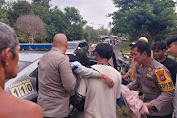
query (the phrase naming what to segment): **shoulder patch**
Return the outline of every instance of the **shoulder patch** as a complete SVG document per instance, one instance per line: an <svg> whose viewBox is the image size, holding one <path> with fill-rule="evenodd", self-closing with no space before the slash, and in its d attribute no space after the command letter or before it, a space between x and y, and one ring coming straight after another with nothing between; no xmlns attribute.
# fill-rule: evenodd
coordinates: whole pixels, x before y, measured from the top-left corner
<svg viewBox="0 0 177 118"><path fill-rule="evenodd" d="M73 71L77 69L79 66L78 64L73 67L72 68Z"/></svg>
<svg viewBox="0 0 177 118"><path fill-rule="evenodd" d="M175 88L171 79L163 68L161 68L156 70L155 69L155 73L158 81L159 86L161 91L166 92L174 90Z"/></svg>

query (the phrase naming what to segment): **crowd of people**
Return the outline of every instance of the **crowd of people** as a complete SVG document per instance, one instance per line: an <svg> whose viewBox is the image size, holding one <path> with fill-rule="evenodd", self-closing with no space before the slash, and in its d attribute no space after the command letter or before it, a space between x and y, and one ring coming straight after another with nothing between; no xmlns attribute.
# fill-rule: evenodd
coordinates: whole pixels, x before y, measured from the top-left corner
<svg viewBox="0 0 177 118"><path fill-rule="evenodd" d="M8 94L4 91L5 81L7 79L17 77L18 67L17 63L19 58L19 52L20 48L18 40L14 30L5 24L0 22L0 90L0 118L69 118L69 105L71 104L79 110L76 118L117 118L116 113L116 107L117 101L121 100L126 102L127 107L131 107L131 112L137 116L136 113L143 115L140 117L155 118L172 118L174 112L174 117L177 118L177 88L176 86L177 62L171 59L166 56L167 46L168 48L168 53L175 58L177 57L177 35L168 39L167 43L163 42L155 42L151 48L146 37L141 38L130 45L131 65L129 71L123 76L115 69L108 64L109 59L113 56L113 49L111 45L107 43L103 43L97 44L94 50L96 55L97 64L91 66L87 57L82 51L78 51L74 56L69 58L65 53L68 47L67 38L64 34L56 34L53 39L51 50L44 54L38 64L38 82L39 86L37 104L29 101L20 99ZM138 91L139 95L138 101L128 97L135 94L130 91L126 91L132 93L124 93L126 88L127 89ZM128 77L130 78L130 83L126 87L121 85L122 83L122 78L125 79ZM138 104L143 102L143 105ZM139 108L143 106L143 109Z"/></svg>

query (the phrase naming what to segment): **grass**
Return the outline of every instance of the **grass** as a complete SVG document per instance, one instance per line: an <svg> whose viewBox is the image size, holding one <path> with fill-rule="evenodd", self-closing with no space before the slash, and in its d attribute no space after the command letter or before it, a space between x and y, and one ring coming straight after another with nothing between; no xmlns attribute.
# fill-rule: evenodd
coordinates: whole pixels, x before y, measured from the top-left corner
<svg viewBox="0 0 177 118"><path fill-rule="evenodd" d="M124 107L120 108L117 104L117 118L132 118L130 113L126 107Z"/></svg>
<svg viewBox="0 0 177 118"><path fill-rule="evenodd" d="M129 41L124 41L122 44L122 49L123 53L129 53L130 52L129 48L129 44L131 44L131 42Z"/></svg>
<svg viewBox="0 0 177 118"><path fill-rule="evenodd" d="M177 58L175 58L170 55L168 55L168 58L170 58L176 61L177 61Z"/></svg>

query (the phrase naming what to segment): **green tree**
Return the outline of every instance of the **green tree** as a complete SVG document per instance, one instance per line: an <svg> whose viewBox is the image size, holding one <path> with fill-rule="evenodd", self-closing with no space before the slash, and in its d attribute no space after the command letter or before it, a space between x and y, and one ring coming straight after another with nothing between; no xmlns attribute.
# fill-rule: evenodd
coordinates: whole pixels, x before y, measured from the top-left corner
<svg viewBox="0 0 177 118"><path fill-rule="evenodd" d="M97 31L97 34L100 35L108 35L109 33L109 31L108 30L103 27L105 26L101 26Z"/></svg>
<svg viewBox="0 0 177 118"><path fill-rule="evenodd" d="M0 22L3 22L8 24L7 15L6 3L5 0L0 0Z"/></svg>
<svg viewBox="0 0 177 118"><path fill-rule="evenodd" d="M85 40L89 43L90 41L90 37L91 37L89 33L90 32L84 32L84 35L83 36Z"/></svg>
<svg viewBox="0 0 177 118"><path fill-rule="evenodd" d="M10 25L13 26L17 19L19 17L23 15L31 14L31 4L26 1L24 1L18 0L17 2L13 2L11 7L10 5L8 11L8 17L7 15Z"/></svg>
<svg viewBox="0 0 177 118"><path fill-rule="evenodd" d="M68 20L69 20L71 24L80 25L81 27L85 25L87 23L84 19L83 21L83 17L80 15L79 10L74 7L68 7L64 8L65 15Z"/></svg>
<svg viewBox="0 0 177 118"><path fill-rule="evenodd" d="M68 28L67 32L65 32L66 36L67 36L68 40L72 41L73 40L82 40L83 38L83 31L82 27L78 26L80 25L73 24L72 26Z"/></svg>
<svg viewBox="0 0 177 118"><path fill-rule="evenodd" d="M172 31L175 26L175 22L176 16L174 11L174 7L175 3L171 0L113 0L115 6L119 8L120 9L112 14L113 20L113 26L112 32L116 35L119 33L123 34L127 34L129 35L131 40L135 40L142 36L145 36L149 38L152 43L157 40L160 40L165 39L168 33Z"/></svg>
<svg viewBox="0 0 177 118"><path fill-rule="evenodd" d="M96 31L93 27L87 26L84 28L84 32L86 32L90 35L90 39L89 40L93 42L98 40L98 38L97 29Z"/></svg>
<svg viewBox="0 0 177 118"><path fill-rule="evenodd" d="M82 27L86 24L86 21L84 20L83 19L79 12L79 10L73 7L67 7L64 9L64 13L66 17L67 24L67 28L66 32L65 32L69 40L82 40L83 38L84 32Z"/></svg>
<svg viewBox="0 0 177 118"><path fill-rule="evenodd" d="M48 3L52 0L32 0L34 4L35 3L36 3L40 5L45 7L50 8L50 4Z"/></svg>
<svg viewBox="0 0 177 118"><path fill-rule="evenodd" d="M51 9L50 12L50 21L48 20L50 22L45 23L48 24L47 29L50 36L51 41L54 35L58 33L64 33L66 34L67 29L68 31L68 26L66 26L70 23L69 22L66 18L64 13L59 9L57 8L59 7L54 7L54 9Z"/></svg>
<svg viewBox="0 0 177 118"><path fill-rule="evenodd" d="M39 16L40 18L45 24L48 36L43 39L40 39L37 36L37 39L39 39L37 42L52 42L52 40L55 34L59 33L63 33L67 35L69 40L79 40L83 39L84 34L83 30L83 26L87 23L86 22L82 17L79 12L79 10L73 7L66 7L64 10L64 12L62 11L57 7L56 6L53 8L50 7L49 2L52 0L31 0L34 2L30 3L25 0L18 0L15 2L9 2L7 5L4 0L0 0L0 21L6 22L11 25L11 27L15 27L15 23L18 18L25 15L32 15ZM19 32L20 36L19 38L23 41L24 37L25 36L21 37L22 36ZM25 38L29 39L29 35L25 35L28 36ZM36 41L35 37L34 40Z"/></svg>

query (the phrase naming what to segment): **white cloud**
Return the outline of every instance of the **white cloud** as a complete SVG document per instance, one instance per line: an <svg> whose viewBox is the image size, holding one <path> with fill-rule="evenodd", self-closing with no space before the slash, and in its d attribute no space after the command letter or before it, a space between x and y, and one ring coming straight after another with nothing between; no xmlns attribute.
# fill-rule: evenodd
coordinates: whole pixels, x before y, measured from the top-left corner
<svg viewBox="0 0 177 118"><path fill-rule="evenodd" d="M107 18L108 13L112 13L117 10L116 9L113 4L112 0L51 0L50 4L53 6L58 6L58 8L63 9L67 6L72 7L72 6L76 8L80 11L81 16L88 22L88 25L93 26L95 28L99 28L99 27L104 25L105 28L107 28L108 23L112 21L112 19L108 17ZM26 1L30 1L32 0L28 0ZM15 1L17 0L13 0Z"/></svg>

